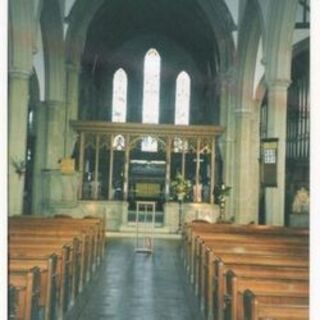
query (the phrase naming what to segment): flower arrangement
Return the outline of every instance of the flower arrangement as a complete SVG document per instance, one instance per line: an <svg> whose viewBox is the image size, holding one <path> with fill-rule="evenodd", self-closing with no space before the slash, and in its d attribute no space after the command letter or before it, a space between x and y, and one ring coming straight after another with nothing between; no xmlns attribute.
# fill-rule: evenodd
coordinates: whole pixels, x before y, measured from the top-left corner
<svg viewBox="0 0 320 320"><path fill-rule="evenodd" d="M190 191L192 186L190 181L185 179L180 172L178 172L175 178L171 183L171 188L175 197L180 201L184 200L184 199L188 194Z"/></svg>

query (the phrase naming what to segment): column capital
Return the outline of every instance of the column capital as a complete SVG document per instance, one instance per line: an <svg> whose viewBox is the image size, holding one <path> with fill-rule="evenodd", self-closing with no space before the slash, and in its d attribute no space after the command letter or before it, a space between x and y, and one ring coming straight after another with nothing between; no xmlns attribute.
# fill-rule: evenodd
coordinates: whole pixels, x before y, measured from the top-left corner
<svg viewBox="0 0 320 320"><path fill-rule="evenodd" d="M267 85L269 89L280 89L287 90L287 89L291 83L291 80L289 79L284 78L282 79L271 79L267 81Z"/></svg>
<svg viewBox="0 0 320 320"><path fill-rule="evenodd" d="M9 72L8 70L9 76L10 78L15 79L19 78L20 79L28 80L31 74L31 71L26 69L18 68L12 67L14 68L9 68Z"/></svg>
<svg viewBox="0 0 320 320"><path fill-rule="evenodd" d="M247 108L237 108L234 110L234 114L238 115L239 116L243 116L247 115L247 116L252 114L252 113L251 109Z"/></svg>
<svg viewBox="0 0 320 320"><path fill-rule="evenodd" d="M65 103L65 102L58 100L46 100L44 103L47 108L63 108Z"/></svg>

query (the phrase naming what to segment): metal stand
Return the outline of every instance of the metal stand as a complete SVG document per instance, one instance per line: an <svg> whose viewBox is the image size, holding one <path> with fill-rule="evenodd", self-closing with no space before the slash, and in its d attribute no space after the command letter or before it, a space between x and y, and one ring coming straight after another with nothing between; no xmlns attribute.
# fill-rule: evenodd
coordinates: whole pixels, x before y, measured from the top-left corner
<svg viewBox="0 0 320 320"><path fill-rule="evenodd" d="M154 244L153 246L154 239L153 239L155 223L155 202L138 201L136 204L136 244L135 253L147 253L151 254L153 252Z"/></svg>

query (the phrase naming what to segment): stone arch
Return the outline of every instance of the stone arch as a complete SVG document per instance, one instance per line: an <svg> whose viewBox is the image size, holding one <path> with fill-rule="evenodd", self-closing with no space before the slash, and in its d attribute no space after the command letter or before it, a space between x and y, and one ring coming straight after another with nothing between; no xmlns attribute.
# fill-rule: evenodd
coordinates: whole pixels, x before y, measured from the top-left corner
<svg viewBox="0 0 320 320"><path fill-rule="evenodd" d="M269 18L270 20L268 33L266 37L266 57L267 61L266 70L266 75L267 83L276 79L286 80L290 79L291 62L292 52L292 39L296 14L297 3L289 0L285 0L283 1L272 2L269 13Z"/></svg>
<svg viewBox="0 0 320 320"><path fill-rule="evenodd" d="M234 46L232 36L232 31L235 30L235 26L227 7L223 0L212 0L209 2L205 0L197 0L199 7L212 26L212 30L217 39L219 48L220 66L222 70L227 70L230 66L233 60L234 54ZM104 2L103 0L94 0L89 3L87 0L78 0L73 7L67 19L69 26L66 39L67 46L66 49L66 55L67 63L77 66L79 66L80 56L85 43L87 29L91 21L98 9Z"/></svg>
<svg viewBox="0 0 320 320"><path fill-rule="evenodd" d="M46 90L45 97L47 101L64 101L64 84L65 80L64 65L64 53L63 30L60 9L58 3L53 0L46 0L44 3L40 19L42 34L44 54L45 64L45 74Z"/></svg>
<svg viewBox="0 0 320 320"><path fill-rule="evenodd" d="M220 72L224 73L227 72L232 65L234 60L235 48L232 36L232 32L236 28L231 15L226 5L223 0L209 0L211 1L203 0L196 0L199 6L210 23L212 27L212 31L215 36L217 40L219 52L219 62Z"/></svg>

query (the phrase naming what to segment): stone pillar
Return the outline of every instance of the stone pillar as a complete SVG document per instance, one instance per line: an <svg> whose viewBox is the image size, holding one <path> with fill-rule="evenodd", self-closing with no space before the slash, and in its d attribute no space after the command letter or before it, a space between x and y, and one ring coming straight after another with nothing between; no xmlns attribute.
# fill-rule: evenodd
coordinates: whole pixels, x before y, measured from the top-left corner
<svg viewBox="0 0 320 320"><path fill-rule="evenodd" d="M75 141L75 134L69 125L69 121L78 119L78 105L79 85L79 81L80 67L72 64L67 64L66 68L67 70L67 89L66 98L67 96L66 103L66 117L65 121L66 121L65 127L66 129L65 136L64 151L64 155L67 156L71 154L73 150L73 148Z"/></svg>
<svg viewBox="0 0 320 320"><path fill-rule="evenodd" d="M287 89L290 83L289 79L276 79L278 80L269 81L268 86L268 137L278 138L277 171L277 187L273 188L266 188L266 223L274 225L284 225L285 205L285 171L286 149L286 131L287 109Z"/></svg>
<svg viewBox="0 0 320 320"><path fill-rule="evenodd" d="M47 139L46 164L46 168L55 169L59 169L59 160L64 157L64 151L63 153L64 145L65 117L65 103L61 101L55 101L51 100L45 102L47 110Z"/></svg>
<svg viewBox="0 0 320 320"><path fill-rule="evenodd" d="M41 215L44 209L42 200L43 198L43 188L42 171L45 167L46 151L47 145L46 141L47 129L47 109L45 103L39 103L35 110L35 119L36 141L34 162L33 185L33 200L32 202L33 206L32 211L37 215Z"/></svg>
<svg viewBox="0 0 320 320"><path fill-rule="evenodd" d="M234 154L235 142L234 137L235 123L234 121L235 115L233 111L233 94L235 93L234 84L232 80L231 75L227 74L222 74L220 81L220 122L223 127L225 127L225 130L222 136L219 140L220 141L223 163L223 181L227 186L231 186L232 188L226 204L226 213L233 216L234 212L235 201L234 196L235 175L234 170Z"/></svg>
<svg viewBox="0 0 320 320"><path fill-rule="evenodd" d="M9 184L9 215L21 215L23 212L23 197L24 183L25 179L24 175L18 175L12 161L21 162L26 160L27 123L28 113L29 87L29 82L30 72L26 70L21 70L13 69L9 71L9 87L8 100L9 104L8 109L8 128L9 132L8 139L9 161L8 170L9 178L8 182Z"/></svg>
<svg viewBox="0 0 320 320"><path fill-rule="evenodd" d="M235 205L236 221L239 223L247 223L253 220L256 221L257 217L257 212L254 212L251 204L252 200L251 187L251 181L252 169L250 165L252 153L251 138L251 110L239 108L240 109L235 110L236 118L236 151L235 164L236 168L235 173L236 175L234 188L235 196Z"/></svg>

